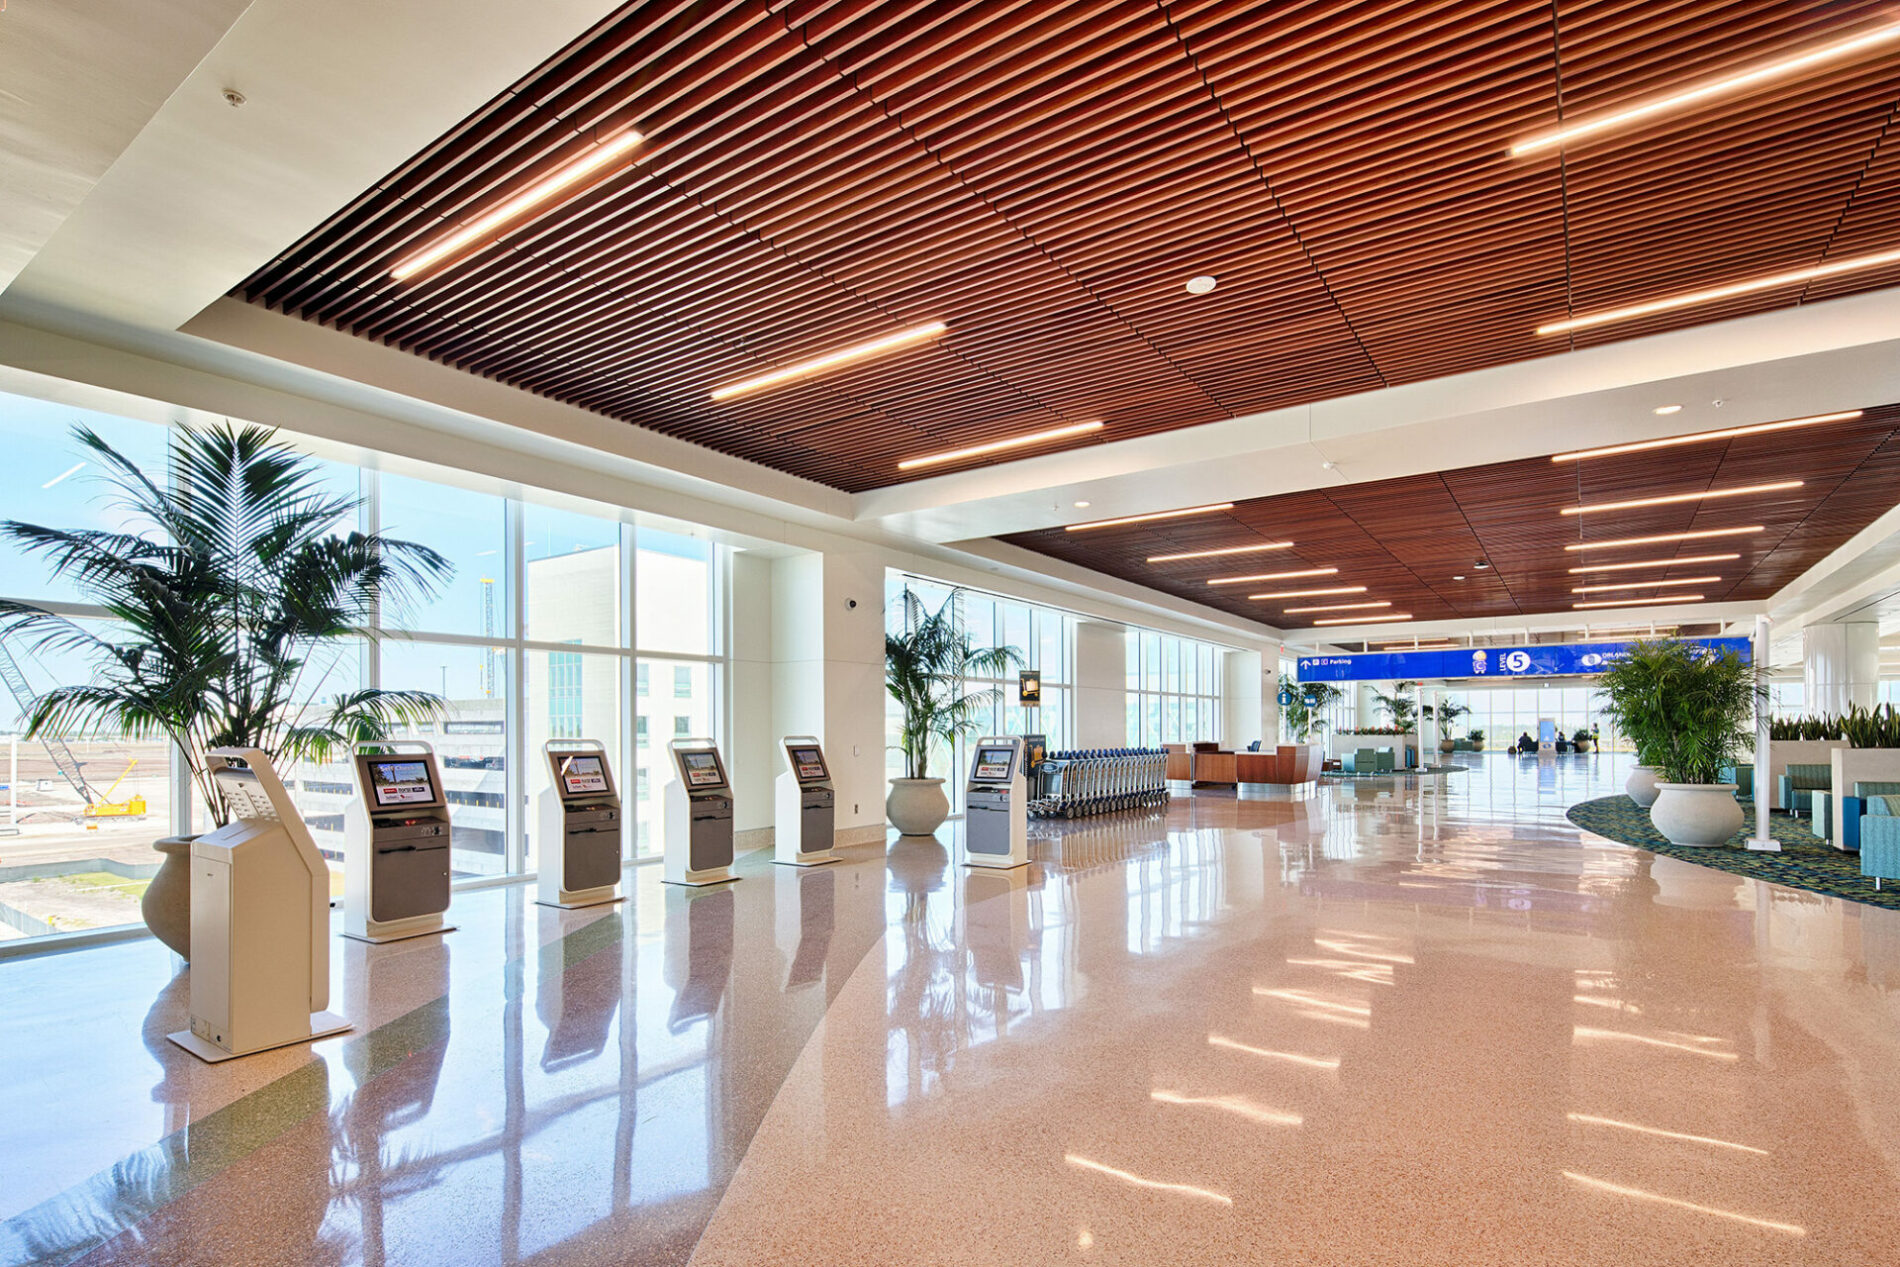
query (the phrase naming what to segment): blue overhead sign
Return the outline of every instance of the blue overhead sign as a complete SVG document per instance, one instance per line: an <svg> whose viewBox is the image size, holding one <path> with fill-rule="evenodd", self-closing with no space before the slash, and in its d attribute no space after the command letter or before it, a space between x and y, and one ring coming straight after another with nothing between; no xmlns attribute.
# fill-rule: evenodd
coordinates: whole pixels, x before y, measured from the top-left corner
<svg viewBox="0 0 1900 1267"><path fill-rule="evenodd" d="M1543 645L1300 657L1298 661L1299 682L1381 681L1586 675L1600 674L1609 661L1627 652L1632 643L1627 642ZM1719 652L1734 651L1747 663L1752 659L1749 638L1706 638L1686 640Z"/></svg>

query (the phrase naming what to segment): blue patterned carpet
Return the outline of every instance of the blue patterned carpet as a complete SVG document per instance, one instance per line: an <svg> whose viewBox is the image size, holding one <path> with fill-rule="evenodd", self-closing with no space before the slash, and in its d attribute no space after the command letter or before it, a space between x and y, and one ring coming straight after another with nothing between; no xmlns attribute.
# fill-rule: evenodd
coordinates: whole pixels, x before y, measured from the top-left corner
<svg viewBox="0 0 1900 1267"><path fill-rule="evenodd" d="M1887 909L1900 910L1900 885L1876 891L1873 880L1860 875L1858 854L1835 850L1795 818L1780 814L1770 815L1770 835L1784 846L1780 853L1748 851L1742 843L1755 832L1753 807L1744 806L1745 826L1726 845L1712 848L1677 847L1669 843L1653 828L1647 810L1638 806L1625 794L1579 803L1568 810L1567 818L1578 827L1622 844L1720 870Z"/></svg>

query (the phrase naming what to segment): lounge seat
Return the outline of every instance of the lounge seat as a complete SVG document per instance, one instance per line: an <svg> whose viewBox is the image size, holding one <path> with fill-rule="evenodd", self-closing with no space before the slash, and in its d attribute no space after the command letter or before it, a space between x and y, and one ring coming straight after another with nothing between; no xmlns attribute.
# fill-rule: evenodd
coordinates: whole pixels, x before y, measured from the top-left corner
<svg viewBox="0 0 1900 1267"><path fill-rule="evenodd" d="M1780 779L1780 806L1790 814L1812 813L1812 791L1831 789L1831 764L1789 764Z"/></svg>
<svg viewBox="0 0 1900 1267"><path fill-rule="evenodd" d="M1867 813L1859 826L1861 874L1874 880L1877 889L1883 880L1900 880L1900 795L1886 795L1867 798Z"/></svg>
<svg viewBox="0 0 1900 1267"><path fill-rule="evenodd" d="M1857 851L1861 848L1860 841L1861 818L1869 814L1878 813L1885 817L1885 809L1876 810L1868 803L1874 799L1900 795L1900 781L1858 780L1853 783L1853 795L1841 798L1841 813L1838 847L1845 851Z"/></svg>
<svg viewBox="0 0 1900 1267"><path fill-rule="evenodd" d="M1392 773L1396 771L1394 752L1389 748L1380 748L1375 752L1376 770L1381 773Z"/></svg>
<svg viewBox="0 0 1900 1267"><path fill-rule="evenodd" d="M1342 762L1343 770L1347 773L1371 773L1375 771L1377 762L1374 750L1365 747L1343 755Z"/></svg>

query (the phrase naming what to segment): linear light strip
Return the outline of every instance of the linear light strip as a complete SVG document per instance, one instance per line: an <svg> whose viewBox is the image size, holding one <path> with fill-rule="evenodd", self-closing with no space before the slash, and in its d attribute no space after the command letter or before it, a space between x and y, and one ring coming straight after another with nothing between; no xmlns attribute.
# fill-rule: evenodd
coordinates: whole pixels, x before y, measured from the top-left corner
<svg viewBox="0 0 1900 1267"><path fill-rule="evenodd" d="M1791 56L1752 66L1733 74L1718 77L1622 109L1585 118L1530 137L1509 147L1510 157L1521 157L1693 106L1772 81L1829 65L1900 39L1900 25L1889 24Z"/></svg>
<svg viewBox="0 0 1900 1267"><path fill-rule="evenodd" d="M1071 532L1084 531L1119 525L1170 519L1234 509L1234 502L1218 503L1167 511L1149 513L1068 525L1065 530Z"/></svg>
<svg viewBox="0 0 1900 1267"><path fill-rule="evenodd" d="M1782 421L1710 431L1663 439L1631 443L1557 454L1551 458L1553 464L1747 436L1842 421L1856 420L1864 416L1864 410L1847 411Z"/></svg>
<svg viewBox="0 0 1900 1267"><path fill-rule="evenodd" d="M1578 610L1587 609L1653 605L1667 603L1701 601L1705 597L1701 594L1673 594L1669 595L1655 595L1645 598L1574 603L1572 608Z"/></svg>
<svg viewBox="0 0 1900 1267"><path fill-rule="evenodd" d="M1550 335L1599 326L1825 278L1900 262L1900 248L1850 258L1827 264L1749 279L1703 290L1685 293L1615 309L1603 310L1545 324L1536 328L1537 335Z"/></svg>
<svg viewBox="0 0 1900 1267"><path fill-rule="evenodd" d="M710 399L717 402L777 386L890 352L939 336L946 332L947 326L942 321L932 321L757 376L716 388L710 394Z"/></svg>
<svg viewBox="0 0 1900 1267"><path fill-rule="evenodd" d="M1207 584L1211 586L1333 575L1340 570L1336 567L1317 568L1262 574L1216 578L1208 580Z"/></svg>
<svg viewBox="0 0 1900 1267"><path fill-rule="evenodd" d="M1718 583L1723 579L1718 576L1702 576L1700 577L1591 585L1573 587L1571 592L1579 594L1685 585Z"/></svg>
<svg viewBox="0 0 1900 1267"><path fill-rule="evenodd" d="M1712 538L1764 532L1764 525L1756 524L1747 526L1721 529L1697 530L1644 536L1604 541L1576 543L1564 546L1564 550L1569 552Z"/></svg>
<svg viewBox="0 0 1900 1267"><path fill-rule="evenodd" d="M1727 498L1803 487L1805 481L1789 480L1761 484L1645 498L1559 508L1562 515L1580 515L1661 505Z"/></svg>
<svg viewBox="0 0 1900 1267"><path fill-rule="evenodd" d="M406 280L523 215L537 206L602 169L644 139L640 133L630 129L598 144L594 148L483 215L398 262L389 272L394 280Z"/></svg>
<svg viewBox="0 0 1900 1267"><path fill-rule="evenodd" d="M1807 1231L1803 1226L1777 1222L1618 1184L1565 1170L1561 1172L1566 1178L1589 1187L1617 1195L1680 1208L1795 1236L1805 1237Z"/></svg>
<svg viewBox="0 0 1900 1267"><path fill-rule="evenodd" d="M1773 1155L1766 1150L1722 1139L1679 1132L1593 1115L1571 1112L1565 1114L1570 1121L1582 1124L1602 1126L1686 1142L1697 1143L1763 1156Z"/></svg>
<svg viewBox="0 0 1900 1267"><path fill-rule="evenodd" d="M901 471L952 462L977 456L1045 443L1102 430L1105 424L1098 420L1059 427L968 447L904 460L896 464Z"/></svg>
<svg viewBox="0 0 1900 1267"><path fill-rule="evenodd" d="M1362 602L1331 604L1316 606L1288 607L1283 609L1283 614L1290 614L1378 608L1389 608L1393 604L1389 601L1368 601Z"/></svg>
<svg viewBox="0 0 1900 1267"><path fill-rule="evenodd" d="M1741 557L1739 553L1728 553L1693 556L1687 556L1670 559L1657 559L1611 564L1588 565L1568 568L1571 574L1633 570L1648 567L1662 567L1732 561L1737 560Z"/></svg>
<svg viewBox="0 0 1900 1267"><path fill-rule="evenodd" d="M1230 556L1244 554L1289 549L1295 544L1290 541L1284 541L1206 550L1149 556L1145 561L1150 564Z"/></svg>
<svg viewBox="0 0 1900 1267"><path fill-rule="evenodd" d="M1251 601L1255 601L1343 594L1364 593L1368 588L1363 585L1265 592L1246 596Z"/></svg>
<svg viewBox="0 0 1900 1267"><path fill-rule="evenodd" d="M1412 619L1411 613L1389 613L1374 616L1317 620L1312 622L1314 627L1344 625L1378 624Z"/></svg>

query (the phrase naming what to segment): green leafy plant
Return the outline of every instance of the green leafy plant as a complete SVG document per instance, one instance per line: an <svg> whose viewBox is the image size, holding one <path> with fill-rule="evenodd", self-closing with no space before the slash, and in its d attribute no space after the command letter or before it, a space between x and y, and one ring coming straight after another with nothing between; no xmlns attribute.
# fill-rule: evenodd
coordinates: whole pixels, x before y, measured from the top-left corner
<svg viewBox="0 0 1900 1267"><path fill-rule="evenodd" d="M931 751L937 744L953 745L958 738L973 734L1002 692L997 687L967 690L968 678L998 677L1022 667L1024 657L1013 645L977 650L963 620L963 590L953 590L936 612L931 612L912 590L904 590L901 631L886 633L887 690L903 709L899 745L908 778L927 778Z"/></svg>
<svg viewBox="0 0 1900 1267"><path fill-rule="evenodd" d="M1473 729L1468 732L1468 739L1475 747L1483 745L1485 733L1483 729Z"/></svg>
<svg viewBox="0 0 1900 1267"><path fill-rule="evenodd" d="M255 747L277 760L325 760L351 744L385 739L397 728L441 716L444 701L428 692L363 689L337 693L318 703L326 677L355 650L346 640L373 638L376 613L429 593L453 571L446 558L419 544L343 529L361 501L323 489L315 461L283 444L267 427L224 425L172 433L170 484L162 487L89 428L75 428L76 439L99 466L124 530L60 529L0 521L0 538L47 561L115 624L104 631L35 605L0 600L0 636L22 635L38 649L78 652L94 666L91 682L56 687L37 697L27 716L28 734L166 736L176 745L215 822L226 824L229 812L210 773L208 751L222 747Z"/></svg>
<svg viewBox="0 0 1900 1267"><path fill-rule="evenodd" d="M1868 709L1853 705L1845 717L1838 719L1838 734L1857 749L1900 748L1900 715L1891 703Z"/></svg>
<svg viewBox="0 0 1900 1267"><path fill-rule="evenodd" d="M1571 737L1574 744L1580 744L1588 743L1593 741L1593 737L1591 731L1587 728L1578 728Z"/></svg>
<svg viewBox="0 0 1900 1267"><path fill-rule="evenodd" d="M1796 718L1771 718L1769 727L1771 740L1825 740L1841 738L1841 718L1808 715Z"/></svg>
<svg viewBox="0 0 1900 1267"><path fill-rule="evenodd" d="M1636 747L1640 763L1656 767L1663 782L1691 784L1716 784L1723 767L1733 765L1750 751L1757 708L1767 708L1767 688L1757 671L1732 651L1718 654L1688 642L1663 639L1634 642L1627 653L1613 661L1599 680L1598 691L1606 700L1604 710Z"/></svg>
<svg viewBox="0 0 1900 1267"><path fill-rule="evenodd" d="M1289 736L1296 742L1305 743L1316 731L1322 733L1329 727L1322 713L1344 695L1343 688L1327 683L1294 684L1289 702L1281 708ZM1309 706L1305 700L1310 697L1314 702Z"/></svg>
<svg viewBox="0 0 1900 1267"><path fill-rule="evenodd" d="M1460 718L1470 714L1472 710L1467 706L1448 700L1444 700L1437 704L1424 706L1420 713L1426 720L1436 720L1441 741L1451 737L1451 727Z"/></svg>
<svg viewBox="0 0 1900 1267"><path fill-rule="evenodd" d="M1374 692L1374 698L1380 708L1390 718L1395 733L1408 734L1415 730L1418 704L1412 690L1417 684L1409 681L1401 681L1394 684L1394 691L1390 694ZM1362 728L1361 733L1379 733Z"/></svg>

